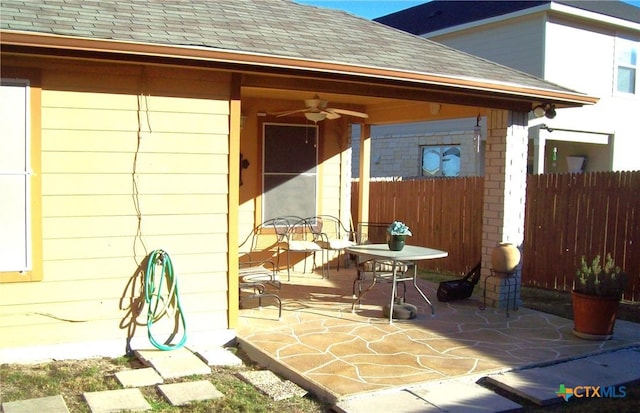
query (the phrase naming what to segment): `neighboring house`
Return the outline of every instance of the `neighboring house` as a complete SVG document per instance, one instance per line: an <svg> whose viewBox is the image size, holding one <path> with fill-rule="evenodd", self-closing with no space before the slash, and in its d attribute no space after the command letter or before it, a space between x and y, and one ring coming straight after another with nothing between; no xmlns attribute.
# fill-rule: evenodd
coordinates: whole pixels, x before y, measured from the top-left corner
<svg viewBox="0 0 640 413"><path fill-rule="evenodd" d="M432 177L483 176L484 172L484 160L486 129L486 118L481 117L480 121L475 117L471 118L375 126L371 127L371 177L385 179ZM359 140L353 139L353 154L352 177L359 177ZM359 129L356 124L353 129L353 136L359 136Z"/></svg>
<svg viewBox="0 0 640 413"><path fill-rule="evenodd" d="M92 3L81 0L3 0L0 4L1 77L0 132L0 362L31 359L119 355L130 349L148 347L144 282L150 252L163 249L171 256L187 323L188 343L223 344L233 339L238 321L238 266L240 242L264 219L278 214L332 214L348 220L350 209L350 123L363 122L359 148L362 155L359 216L366 220L368 209L368 131L372 125L474 116L479 110L487 120L486 142L494 163L486 165L485 190L495 195L486 199L485 209L493 215L483 226L483 262L488 264L495 241L522 242L527 112L540 103L572 108L595 103L598 99L482 59L469 57L442 45L342 12L301 5L285 0L184 1L104 0ZM334 108L367 113L368 119L345 115L337 119L317 100L312 108L303 107L317 93ZM175 326L167 319L155 333L167 338ZM500 301L500 287L491 298Z"/></svg>
<svg viewBox="0 0 640 413"><path fill-rule="evenodd" d="M636 116L640 111L640 74L638 56L640 49L640 8L617 1L433 1L375 19L376 21L433 40L454 48L601 98L596 105L582 108L556 109L556 118L530 116L529 133L530 141L528 167L529 173L566 172L580 167L580 159L570 159L574 156L583 158L582 170L590 171L609 170L637 170L640 166L636 149L640 134ZM420 165L426 147L445 149L450 144L459 145L464 165L468 158L472 165L460 169L460 176L475 170L475 157L471 156L474 118L452 124L446 134L438 125L423 124L373 129L372 159L384 159L390 148L384 137L408 136L414 141L404 154L395 148L395 157L405 159L414 169L379 170L372 164L372 173L411 176L421 175Z"/></svg>

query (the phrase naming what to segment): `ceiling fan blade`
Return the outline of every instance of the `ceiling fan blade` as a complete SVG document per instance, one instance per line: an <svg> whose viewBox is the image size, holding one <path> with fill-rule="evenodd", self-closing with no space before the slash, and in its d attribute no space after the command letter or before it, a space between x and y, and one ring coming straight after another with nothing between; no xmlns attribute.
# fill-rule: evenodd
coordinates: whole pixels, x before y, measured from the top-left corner
<svg viewBox="0 0 640 413"><path fill-rule="evenodd" d="M358 117L364 118L368 118L368 115L365 113L349 110L343 109L329 108L326 110L329 110L335 113L340 114Z"/></svg>
<svg viewBox="0 0 640 413"><path fill-rule="evenodd" d="M330 120L332 120L337 119L341 117L340 114L336 113L333 109L328 108L324 110L321 111L327 115L326 118Z"/></svg>
<svg viewBox="0 0 640 413"><path fill-rule="evenodd" d="M306 112L310 109L297 109L299 110L295 110L280 112L272 113L273 116L280 117L287 116L292 114L304 112Z"/></svg>

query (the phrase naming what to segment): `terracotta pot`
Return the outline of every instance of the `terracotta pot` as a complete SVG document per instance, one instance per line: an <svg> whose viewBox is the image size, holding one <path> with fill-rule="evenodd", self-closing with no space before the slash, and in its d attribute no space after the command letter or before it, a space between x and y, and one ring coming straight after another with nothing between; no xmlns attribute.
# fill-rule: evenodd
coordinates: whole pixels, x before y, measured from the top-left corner
<svg viewBox="0 0 640 413"><path fill-rule="evenodd" d="M572 291L572 299L574 318L574 334L579 337L594 340L605 340L610 339L613 333L617 311L620 299L616 297L603 297L584 294Z"/></svg>
<svg viewBox="0 0 640 413"><path fill-rule="evenodd" d="M389 249L393 251L400 251L404 248L405 244L406 235L391 235L389 238L388 243Z"/></svg>
<svg viewBox="0 0 640 413"><path fill-rule="evenodd" d="M518 265L521 257L519 249L511 243L505 243L499 243L492 251L491 259L492 261L492 268L495 272L502 273L508 273L514 271Z"/></svg>

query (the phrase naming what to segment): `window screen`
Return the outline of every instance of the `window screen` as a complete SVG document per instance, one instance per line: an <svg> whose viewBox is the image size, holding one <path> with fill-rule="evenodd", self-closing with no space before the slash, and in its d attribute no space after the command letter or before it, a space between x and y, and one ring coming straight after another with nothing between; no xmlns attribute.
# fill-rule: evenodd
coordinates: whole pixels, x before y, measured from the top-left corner
<svg viewBox="0 0 640 413"><path fill-rule="evenodd" d="M263 215L264 221L279 216L295 216L306 217L316 215L317 155L318 127L309 125L273 124L264 123L263 140L264 138L263 181Z"/></svg>

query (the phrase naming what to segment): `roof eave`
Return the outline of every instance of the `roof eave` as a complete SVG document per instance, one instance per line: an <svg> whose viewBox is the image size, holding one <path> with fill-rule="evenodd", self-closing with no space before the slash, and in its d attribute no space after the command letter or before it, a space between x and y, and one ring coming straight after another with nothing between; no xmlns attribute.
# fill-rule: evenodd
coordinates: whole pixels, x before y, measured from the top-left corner
<svg viewBox="0 0 640 413"><path fill-rule="evenodd" d="M186 59L195 61L299 70L326 74L331 73L358 77L368 81L383 80L401 82L417 85L430 85L452 87L478 92L497 93L531 100L551 102L568 106L579 106L597 103L598 98L578 93L548 89L525 87L520 85L492 82L480 79L454 77L435 74L404 71L393 69L354 65L336 62L319 61L307 59L193 46L169 45L87 38L30 32L0 30L1 45L38 48L51 50L102 53L170 59Z"/></svg>

